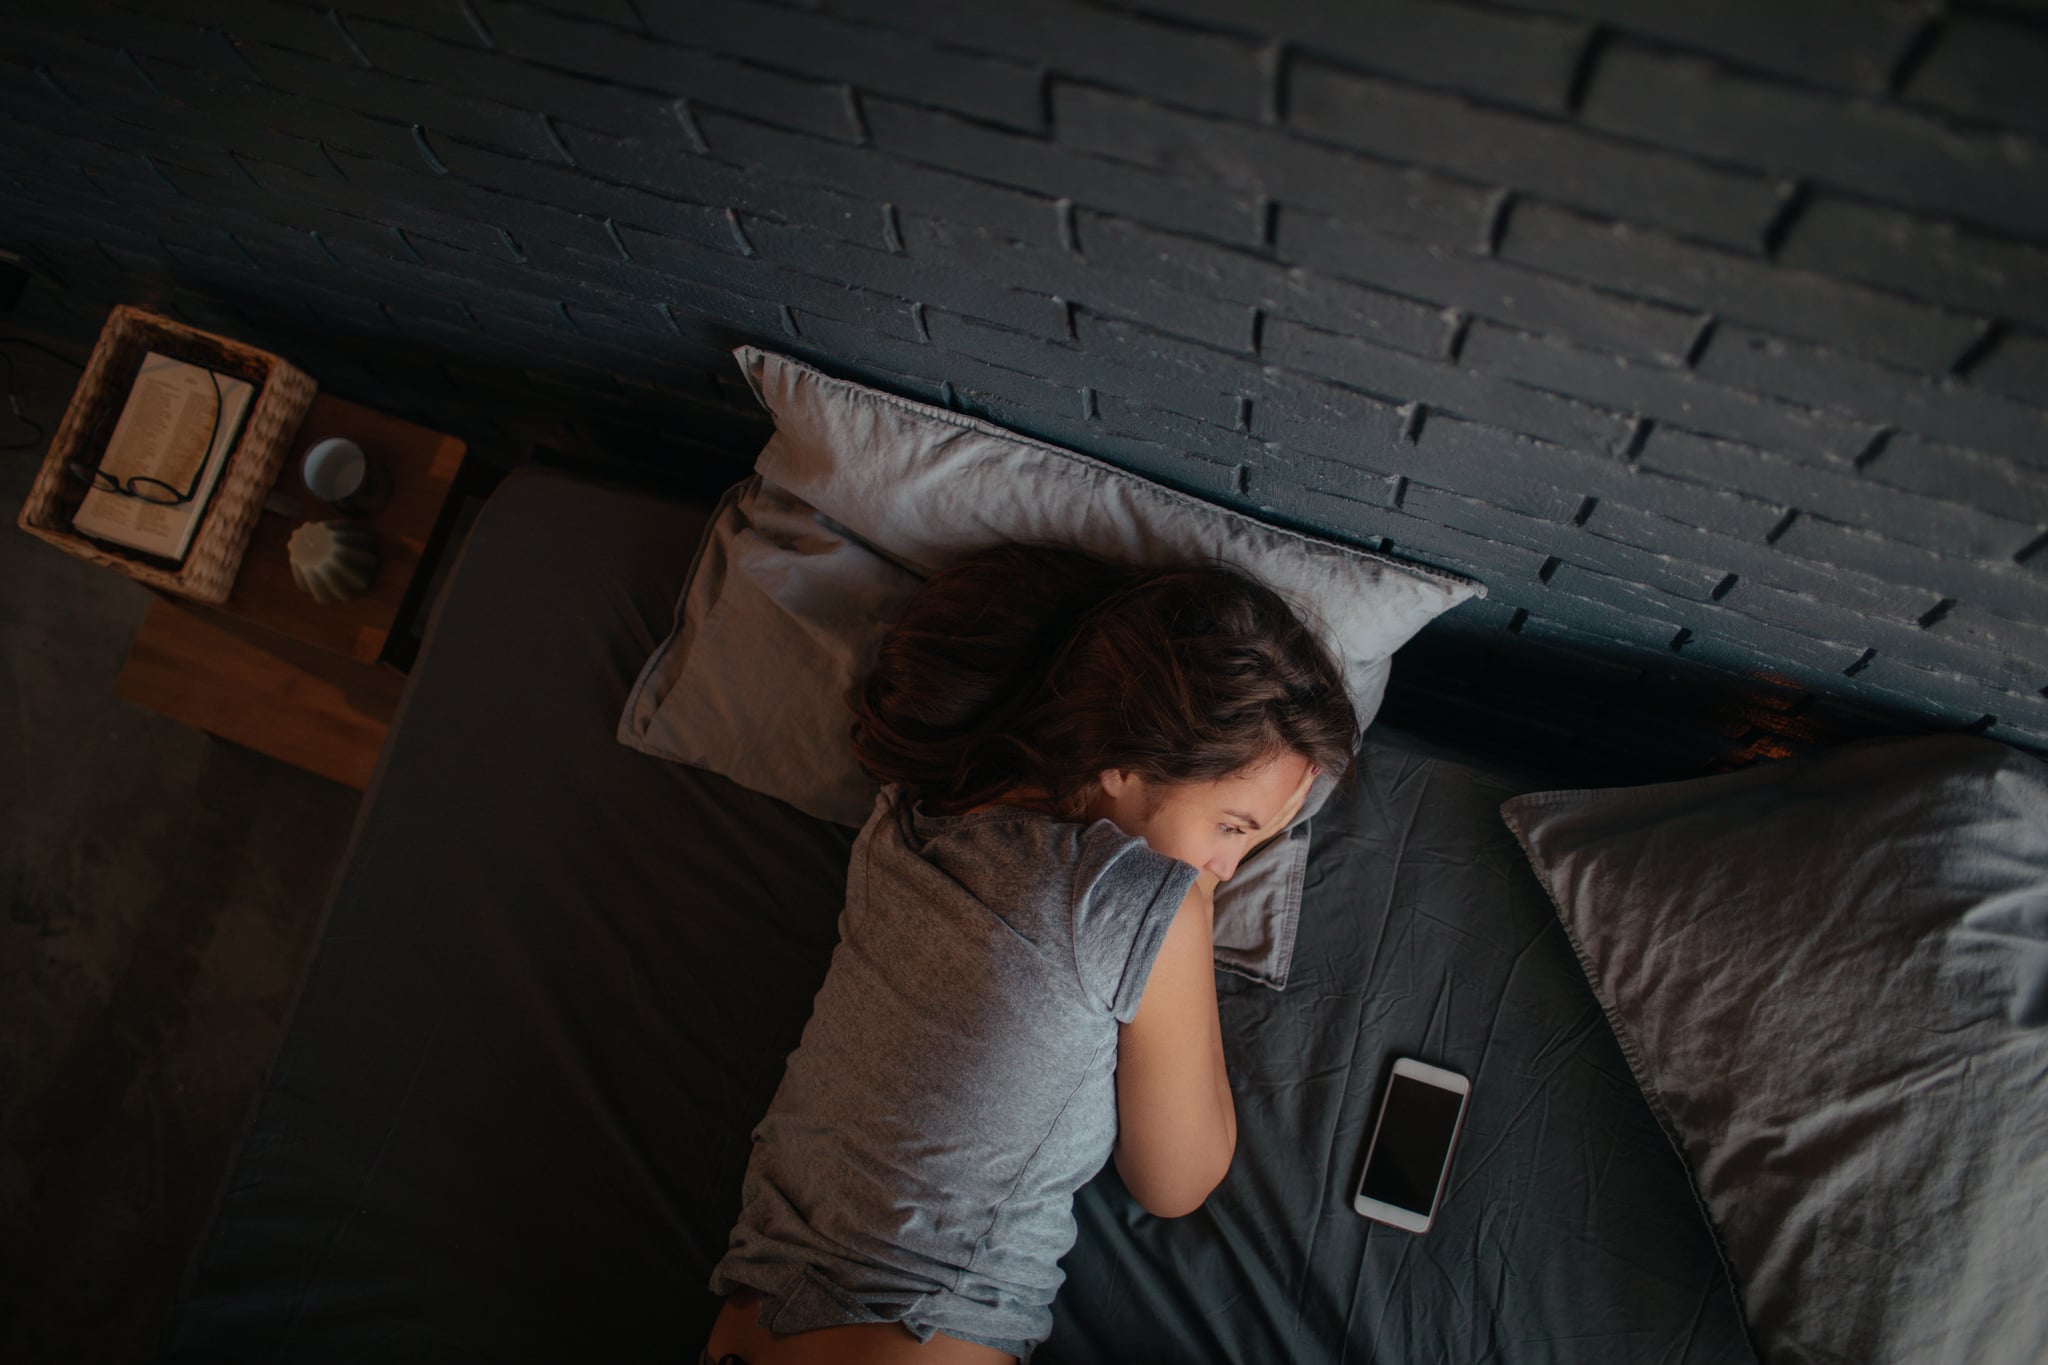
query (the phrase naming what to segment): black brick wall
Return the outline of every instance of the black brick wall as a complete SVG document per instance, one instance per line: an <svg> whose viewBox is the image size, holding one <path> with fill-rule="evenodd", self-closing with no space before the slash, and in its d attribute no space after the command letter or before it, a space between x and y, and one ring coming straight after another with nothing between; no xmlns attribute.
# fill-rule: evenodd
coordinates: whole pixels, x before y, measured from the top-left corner
<svg viewBox="0 0 2048 1365"><path fill-rule="evenodd" d="M1876 730L1961 727L2048 747L2048 8L2022 1L1258 0L818 0L350 0L331 6L256 0L17 1L0 20L0 240L62 286L59 330L87 337L108 302L135 297L287 351L335 390L446 425L511 458L534 443L722 472L757 446L764 426L723 352L743 339L1071 445L1223 502L1473 574L1493 592L1424 632L1396 679L1395 718L1599 777L1679 772Z"/></svg>

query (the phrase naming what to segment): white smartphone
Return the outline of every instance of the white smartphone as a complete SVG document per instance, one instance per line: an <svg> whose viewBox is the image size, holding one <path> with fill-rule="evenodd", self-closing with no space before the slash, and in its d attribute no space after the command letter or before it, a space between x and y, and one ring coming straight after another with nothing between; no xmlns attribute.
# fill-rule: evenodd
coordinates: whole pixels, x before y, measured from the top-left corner
<svg viewBox="0 0 2048 1365"><path fill-rule="evenodd" d="M1399 1058L1394 1063L1354 1199L1354 1210L1365 1217L1418 1234L1429 1230L1447 1182L1450 1160L1460 1132L1471 1087L1468 1078L1411 1058Z"/></svg>

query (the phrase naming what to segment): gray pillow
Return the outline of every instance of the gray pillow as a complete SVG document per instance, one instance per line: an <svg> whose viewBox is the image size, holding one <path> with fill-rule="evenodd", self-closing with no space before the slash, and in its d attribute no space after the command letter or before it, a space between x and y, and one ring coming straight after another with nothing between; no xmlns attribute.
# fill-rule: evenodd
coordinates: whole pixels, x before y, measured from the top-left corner
<svg viewBox="0 0 2048 1365"><path fill-rule="evenodd" d="M1952 736L1869 742L1721 777L1624 790L1541 792L1507 801L1502 811L1552 898L1653 1108L1685 1158L1720 1241L1759 1352L1770 1362L2038 1364L2048 1353L2048 1054L2048 775L2039 761L1987 740Z"/></svg>
<svg viewBox="0 0 2048 1365"><path fill-rule="evenodd" d="M881 638L921 579L968 553L1009 540L1067 544L1144 562L1198 555L1239 566L1287 596L1339 658L1362 727L1379 707L1394 651L1432 618L1484 589L1456 575L1261 523L1084 456L957 414L828 376L787 357L742 346L734 354L776 422L753 479L728 495L715 517L678 607L675 629L643 669L619 722L620 741L645 752L711 769L823 819L859 826L873 807L875 790L850 755L846 692L869 668ZM1307 852L1305 825L1329 794L1327 778L1315 786L1295 828L1248 860L1218 898L1218 964L1276 986L1285 983Z"/></svg>

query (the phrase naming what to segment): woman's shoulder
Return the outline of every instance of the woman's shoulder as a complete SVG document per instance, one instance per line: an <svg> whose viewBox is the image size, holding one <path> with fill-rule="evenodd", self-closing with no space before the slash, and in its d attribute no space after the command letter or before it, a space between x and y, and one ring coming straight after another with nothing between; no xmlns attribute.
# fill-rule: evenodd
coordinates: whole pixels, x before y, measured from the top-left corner
<svg viewBox="0 0 2048 1365"><path fill-rule="evenodd" d="M1076 854L1088 840L1088 827L1026 804L1002 800L959 812L934 811L905 795L899 797L897 824L907 841L919 852L938 857L968 856L992 860L1029 859L1037 862Z"/></svg>
<svg viewBox="0 0 2048 1365"><path fill-rule="evenodd" d="M1153 883L1171 876L1180 865L1107 819L1068 820L1029 806L1000 802L957 814L933 814L911 805L902 824L915 853L968 883L985 899L997 894L1005 901L1032 890L1072 906L1101 884Z"/></svg>

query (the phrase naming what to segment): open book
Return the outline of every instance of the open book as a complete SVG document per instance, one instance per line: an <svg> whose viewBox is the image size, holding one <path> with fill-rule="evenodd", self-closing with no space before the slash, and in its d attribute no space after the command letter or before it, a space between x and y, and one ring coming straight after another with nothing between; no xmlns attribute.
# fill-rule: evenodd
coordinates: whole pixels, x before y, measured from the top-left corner
<svg viewBox="0 0 2048 1365"><path fill-rule="evenodd" d="M124 492L108 490L97 479L73 518L73 527L82 534L173 560L183 560L238 436L256 389L244 379L149 351L145 358L97 468L100 474L115 481Z"/></svg>

